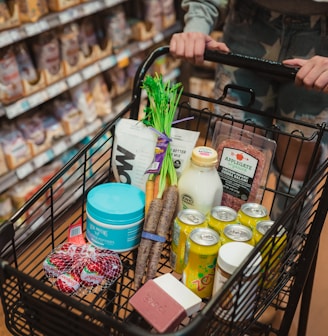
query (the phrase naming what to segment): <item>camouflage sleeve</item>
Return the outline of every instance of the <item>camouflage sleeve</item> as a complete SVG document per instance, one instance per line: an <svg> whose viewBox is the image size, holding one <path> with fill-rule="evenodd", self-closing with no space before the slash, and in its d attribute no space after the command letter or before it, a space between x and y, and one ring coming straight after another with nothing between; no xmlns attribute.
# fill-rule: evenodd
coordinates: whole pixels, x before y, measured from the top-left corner
<svg viewBox="0 0 328 336"><path fill-rule="evenodd" d="M224 8L227 6L228 0L210 0L206 1L204 0L194 1L186 0L182 0L181 5L182 9L185 11L184 18L184 24L185 22L184 31L187 32L200 32L205 34L209 34L213 29L215 25L219 18L220 8Z"/></svg>

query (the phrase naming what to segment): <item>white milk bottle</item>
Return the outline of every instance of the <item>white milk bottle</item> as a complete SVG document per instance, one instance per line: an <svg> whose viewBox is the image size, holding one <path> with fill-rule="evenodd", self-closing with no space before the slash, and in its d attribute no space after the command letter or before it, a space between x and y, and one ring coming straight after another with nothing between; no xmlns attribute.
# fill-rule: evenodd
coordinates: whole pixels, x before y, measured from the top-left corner
<svg viewBox="0 0 328 336"><path fill-rule="evenodd" d="M186 209L196 209L206 215L208 214L213 207L221 204L223 188L222 183L216 168L218 157L217 152L210 147L204 146L199 146L194 148L191 158L190 165L182 174L178 182L179 196L179 210Z"/></svg>

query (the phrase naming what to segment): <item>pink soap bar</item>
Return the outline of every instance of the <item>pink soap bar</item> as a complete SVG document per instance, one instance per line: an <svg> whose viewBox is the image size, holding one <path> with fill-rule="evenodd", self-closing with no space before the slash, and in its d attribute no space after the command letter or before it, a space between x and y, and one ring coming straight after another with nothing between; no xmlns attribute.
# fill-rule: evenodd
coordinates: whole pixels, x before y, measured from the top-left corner
<svg viewBox="0 0 328 336"><path fill-rule="evenodd" d="M148 280L131 298L129 302L142 317L160 333L174 331L175 329L187 315L183 307L178 303L159 286L152 280Z"/></svg>

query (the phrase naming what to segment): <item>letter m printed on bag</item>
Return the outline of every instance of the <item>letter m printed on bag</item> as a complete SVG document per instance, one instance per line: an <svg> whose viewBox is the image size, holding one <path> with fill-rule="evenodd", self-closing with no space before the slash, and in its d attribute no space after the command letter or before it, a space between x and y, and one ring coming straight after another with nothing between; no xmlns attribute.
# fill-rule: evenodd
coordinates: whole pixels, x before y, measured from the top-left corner
<svg viewBox="0 0 328 336"><path fill-rule="evenodd" d="M121 153L121 155L116 154L116 160L117 168L120 179L121 182L129 184L131 183L131 178L129 174L128 175L128 171L132 171L133 166L128 161L134 160L136 155L132 153L122 147L118 145L117 148L117 152Z"/></svg>

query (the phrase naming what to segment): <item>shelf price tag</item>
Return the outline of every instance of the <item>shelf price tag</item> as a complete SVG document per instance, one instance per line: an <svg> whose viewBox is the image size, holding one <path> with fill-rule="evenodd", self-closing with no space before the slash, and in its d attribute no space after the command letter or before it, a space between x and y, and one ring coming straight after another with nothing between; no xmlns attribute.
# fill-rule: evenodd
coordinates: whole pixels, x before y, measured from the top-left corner
<svg viewBox="0 0 328 336"><path fill-rule="evenodd" d="M15 30L11 30L9 33L13 42L20 41L18 40L22 39L22 34L21 34L19 29L13 29Z"/></svg>
<svg viewBox="0 0 328 336"><path fill-rule="evenodd" d="M64 24L69 22L73 20L74 20L75 12L74 13L73 9L69 9L65 11L64 11L59 14L59 19L61 24Z"/></svg>
<svg viewBox="0 0 328 336"><path fill-rule="evenodd" d="M115 4L120 2L121 1L113 0L105 0L105 3L106 7L113 7Z"/></svg>
<svg viewBox="0 0 328 336"><path fill-rule="evenodd" d="M47 91L45 90L38 92L28 97L29 107L31 108L39 105L48 100L48 98Z"/></svg>
<svg viewBox="0 0 328 336"><path fill-rule="evenodd" d="M54 158L54 154L52 150L50 149L35 157L33 160L35 168L39 168L43 166Z"/></svg>
<svg viewBox="0 0 328 336"><path fill-rule="evenodd" d="M71 135L70 138L71 145L75 145L76 144L86 137L88 134L87 135L87 130L88 129L84 128L80 130Z"/></svg>
<svg viewBox="0 0 328 336"><path fill-rule="evenodd" d="M100 60L99 63L99 64L101 71L105 71L109 69L115 65L116 64L116 60L115 56L111 55L111 56L106 57Z"/></svg>
<svg viewBox="0 0 328 336"><path fill-rule="evenodd" d="M49 99L57 96L63 92L67 90L67 85L65 81L63 80L58 82L57 82L47 87L47 91Z"/></svg>
<svg viewBox="0 0 328 336"><path fill-rule="evenodd" d="M29 103L27 99L23 99L21 100L16 102L8 106L7 105L5 109L6 111L6 115L8 119L14 119L14 118L28 110L30 107Z"/></svg>
<svg viewBox="0 0 328 336"><path fill-rule="evenodd" d="M34 168L32 162L27 162L27 163L21 166L16 169L16 174L19 179L22 179L31 174L34 170Z"/></svg>
<svg viewBox="0 0 328 336"><path fill-rule="evenodd" d="M18 114L17 103L14 103L10 105L5 107L5 112L7 113L5 113L8 119L12 119L16 117L16 116L20 114L20 111Z"/></svg>
<svg viewBox="0 0 328 336"><path fill-rule="evenodd" d="M81 83L83 80L83 79L80 73L76 72L78 73L75 73L67 78L66 79L67 83L70 88L74 87Z"/></svg>
<svg viewBox="0 0 328 336"><path fill-rule="evenodd" d="M98 1L93 1L92 3L88 3L84 4L83 9L84 15L90 15L100 10L102 6L101 5Z"/></svg>
<svg viewBox="0 0 328 336"><path fill-rule="evenodd" d="M38 34L41 33L41 28L40 30L39 22L35 22L37 23L30 23L25 25L25 30L28 36L33 36Z"/></svg>
<svg viewBox="0 0 328 336"><path fill-rule="evenodd" d="M99 73L100 73L100 69L97 63L95 63L87 67L82 70L83 78L86 80L91 79L89 78L93 77Z"/></svg>
<svg viewBox="0 0 328 336"><path fill-rule="evenodd" d="M54 144L52 148L54 155L55 156L57 156L61 154L67 150L68 148L67 144L66 144L65 140L62 140Z"/></svg>
<svg viewBox="0 0 328 336"><path fill-rule="evenodd" d="M1 48L12 43L13 42L11 36L6 33L1 33L0 36L0 48Z"/></svg>
<svg viewBox="0 0 328 336"><path fill-rule="evenodd" d="M60 18L58 14L54 14L54 13L50 15L46 18L48 26L50 27L48 28L53 28L58 27L61 23Z"/></svg>
<svg viewBox="0 0 328 336"><path fill-rule="evenodd" d="M40 31L42 32L50 29L49 25L47 20L44 19L38 22L39 24Z"/></svg>

